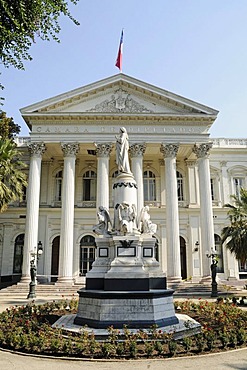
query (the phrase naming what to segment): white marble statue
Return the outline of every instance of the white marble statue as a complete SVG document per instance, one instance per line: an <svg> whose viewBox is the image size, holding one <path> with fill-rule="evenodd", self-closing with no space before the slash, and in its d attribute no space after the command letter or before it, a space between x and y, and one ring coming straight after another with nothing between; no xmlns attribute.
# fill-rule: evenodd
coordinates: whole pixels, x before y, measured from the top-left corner
<svg viewBox="0 0 247 370"><path fill-rule="evenodd" d="M112 223L108 209L105 207L101 206L100 205L99 210L97 213L98 221L99 221L98 224L93 227L93 230L96 234L101 235L106 235L110 233L109 230L109 223L112 227Z"/></svg>
<svg viewBox="0 0 247 370"><path fill-rule="evenodd" d="M132 233L136 228L136 206L125 201L120 204L117 205L115 209L115 215L114 224L115 230L125 235L127 233Z"/></svg>
<svg viewBox="0 0 247 370"><path fill-rule="evenodd" d="M129 150L129 146L128 135L126 129L122 127L118 136L116 136L116 162L118 166L118 170L121 172L131 173L130 169L128 152Z"/></svg>
<svg viewBox="0 0 247 370"><path fill-rule="evenodd" d="M150 220L149 207L150 206L146 206L142 208L140 216L139 229L140 232L143 233L152 234L156 233L157 227L157 225L151 222L153 221Z"/></svg>

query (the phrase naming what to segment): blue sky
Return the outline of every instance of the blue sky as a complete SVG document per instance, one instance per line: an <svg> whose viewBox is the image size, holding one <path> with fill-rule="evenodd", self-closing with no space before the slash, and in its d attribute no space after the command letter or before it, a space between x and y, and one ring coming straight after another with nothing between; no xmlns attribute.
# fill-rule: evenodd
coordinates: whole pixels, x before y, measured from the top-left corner
<svg viewBox="0 0 247 370"><path fill-rule="evenodd" d="M124 31L123 73L211 107L220 111L217 119L210 131L212 137L225 137L242 138L247 136L247 0L126 0L122 1L112 0L80 0L76 6L70 5L71 12L80 23L80 26L76 26L66 18L61 18L60 23L62 30L60 34L60 43L37 40L30 50L33 60L25 63L25 71L1 67L1 81L5 88L2 94L5 99L3 108L22 128L21 135L28 135L28 130L18 110L28 105L118 73L115 63L122 27Z"/></svg>

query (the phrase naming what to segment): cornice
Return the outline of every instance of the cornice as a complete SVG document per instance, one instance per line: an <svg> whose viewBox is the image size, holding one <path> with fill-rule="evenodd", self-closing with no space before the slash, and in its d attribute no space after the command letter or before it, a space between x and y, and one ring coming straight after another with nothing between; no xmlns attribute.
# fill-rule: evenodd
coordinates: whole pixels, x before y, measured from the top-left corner
<svg viewBox="0 0 247 370"><path fill-rule="evenodd" d="M104 113L104 114L96 112L77 113L73 113L34 113L28 114L23 116L29 123L37 121L46 121L52 122L57 121L61 122L80 121L88 121L97 123L99 120L104 121L141 121L143 122L148 120L150 125L150 121L155 121L155 124L159 123L162 124L165 122L169 124L170 121L173 124L177 122L183 122L184 124L199 123L212 124L216 118L216 116L212 115L186 114L155 113L137 113L139 114L131 113Z"/></svg>

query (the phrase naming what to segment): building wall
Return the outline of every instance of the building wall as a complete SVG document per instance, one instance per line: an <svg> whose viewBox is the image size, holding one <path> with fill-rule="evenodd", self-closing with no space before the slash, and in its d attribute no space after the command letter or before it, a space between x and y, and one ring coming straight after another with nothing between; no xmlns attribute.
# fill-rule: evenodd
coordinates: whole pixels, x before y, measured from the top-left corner
<svg viewBox="0 0 247 370"><path fill-rule="evenodd" d="M214 233L220 236L222 228L228 224L227 211L222 205L230 201L230 195L235 193L236 189L235 179L239 179L242 186L247 188L247 141L243 139L214 139L212 149L210 153L210 172L213 185L213 207ZM186 278L195 281L200 281L202 274L202 260L206 258L201 251L200 199L198 194L204 189L199 189L198 172L196 161L190 161L180 156L177 162L177 170L182 175L183 187L183 199L179 200L179 225L180 235L186 243ZM42 163L39 221L39 234L38 239L42 241L44 248L44 252L38 263L38 273L45 280L50 280L52 259L52 247L54 238L60 235L61 200L57 199L56 174L63 169L63 157L55 154L53 159L42 161ZM83 177L88 170L97 173L97 158L93 155L82 154L77 158L76 165L75 198L75 209L74 230L70 230L74 235L73 272L75 279L80 280L80 240L86 235L93 235L92 228L96 221L96 198L87 201L83 200ZM6 212L0 214L0 274L2 280L10 279L21 274L13 272L13 268L15 248L15 241L17 236L25 232L25 219L26 209L25 202L11 204ZM150 206L150 213L152 221L158 225L156 237L159 243L159 258L163 271L167 271L166 209L165 198L165 178L164 163L159 156L147 156L143 156L143 171L151 171L155 175L156 191L156 199L144 202ZM222 279L246 277L247 271L239 272L239 266L234 257L223 246L223 259L224 271L218 274ZM112 182L112 176L117 169L114 157L111 153L109 170L110 182L109 196L110 213L113 217L111 186ZM29 164L29 156L26 143L21 140L20 150L24 151L24 159ZM196 241L200 242L197 249Z"/></svg>

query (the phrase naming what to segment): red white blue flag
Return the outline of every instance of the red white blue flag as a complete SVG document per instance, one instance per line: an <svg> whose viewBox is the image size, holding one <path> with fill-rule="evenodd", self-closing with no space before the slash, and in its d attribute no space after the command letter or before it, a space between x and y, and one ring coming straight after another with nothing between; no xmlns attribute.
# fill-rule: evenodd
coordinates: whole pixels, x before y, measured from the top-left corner
<svg viewBox="0 0 247 370"><path fill-rule="evenodd" d="M122 29L121 35L119 47L118 53L116 61L115 66L119 68L120 72L122 71L122 59L123 43L123 31Z"/></svg>

